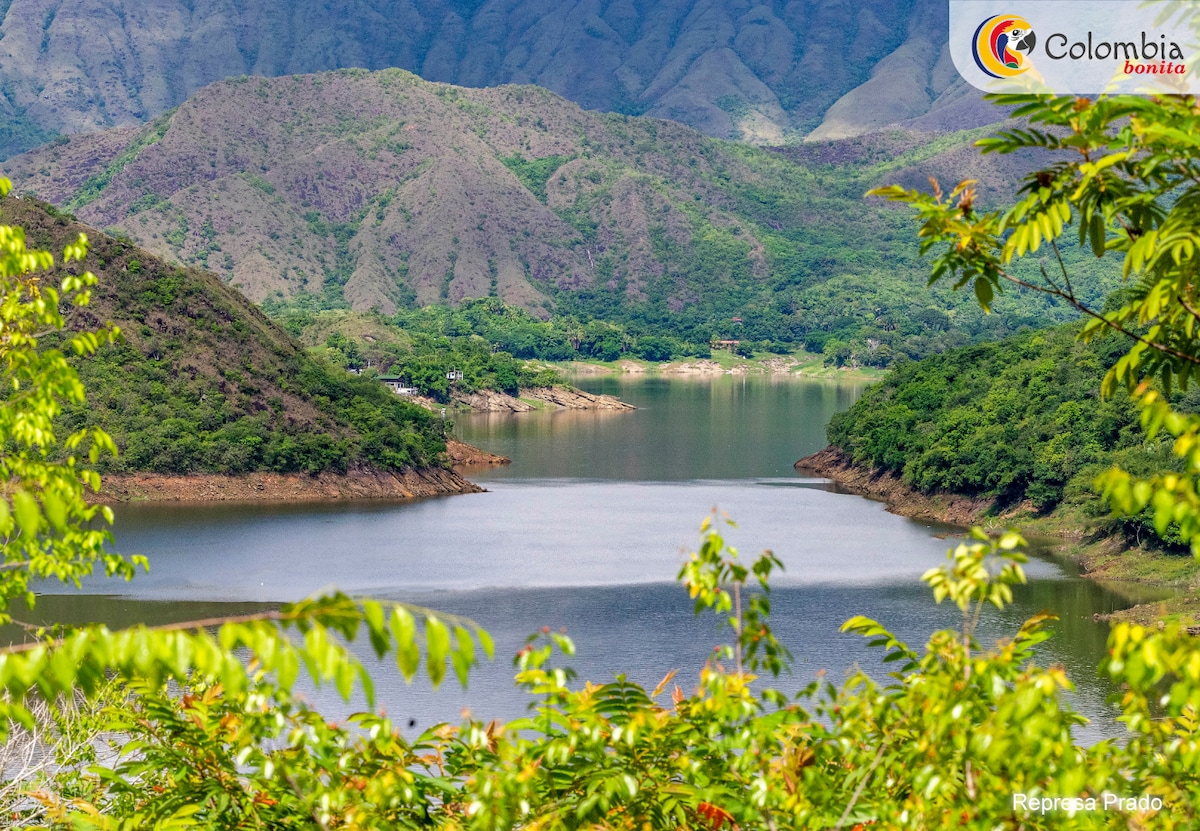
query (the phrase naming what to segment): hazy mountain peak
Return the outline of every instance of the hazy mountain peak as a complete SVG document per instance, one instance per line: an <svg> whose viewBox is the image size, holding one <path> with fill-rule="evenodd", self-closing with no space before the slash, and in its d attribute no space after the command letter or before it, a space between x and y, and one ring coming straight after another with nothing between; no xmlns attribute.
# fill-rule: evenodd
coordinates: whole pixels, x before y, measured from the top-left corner
<svg viewBox="0 0 1200 831"><path fill-rule="evenodd" d="M210 82L243 75L279 76L349 67L408 69L428 79L480 88L508 83L538 84L592 109L650 115L682 121L715 136L769 143L803 137L826 120L817 137L846 134L883 123L880 119L922 116L947 82L942 73L930 78L942 54L925 43L945 42L945 4L936 0L864 0L857 2L714 0L586 0L564 4L547 0L395 0L330 4L306 0L264 0L249 5L231 0L9 0L0 4L0 158L54 135L144 122L179 104Z"/></svg>

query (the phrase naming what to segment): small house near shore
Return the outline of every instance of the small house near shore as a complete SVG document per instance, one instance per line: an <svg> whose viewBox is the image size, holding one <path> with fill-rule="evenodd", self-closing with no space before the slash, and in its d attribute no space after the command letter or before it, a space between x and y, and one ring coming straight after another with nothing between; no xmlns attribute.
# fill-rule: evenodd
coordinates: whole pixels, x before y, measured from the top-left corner
<svg viewBox="0 0 1200 831"><path fill-rule="evenodd" d="M408 386L404 379L398 376L379 376L379 381L393 390L396 394L404 396L411 396L419 394L417 388Z"/></svg>

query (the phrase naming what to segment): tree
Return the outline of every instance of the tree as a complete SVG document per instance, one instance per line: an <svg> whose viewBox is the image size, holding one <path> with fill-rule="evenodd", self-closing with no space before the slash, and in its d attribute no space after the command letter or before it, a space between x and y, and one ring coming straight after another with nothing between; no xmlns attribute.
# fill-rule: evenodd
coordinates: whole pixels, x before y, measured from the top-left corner
<svg viewBox="0 0 1200 831"><path fill-rule="evenodd" d="M1175 437L1175 453L1186 461L1192 475L1181 477L1173 473L1137 479L1114 469L1099 483L1113 507L1130 516L1151 505L1160 534L1174 522L1200 558L1200 502L1195 475L1200 474L1200 418L1173 411L1162 396L1175 384L1185 388L1200 376L1200 279L1200 139L1200 120L1194 96L1074 98L1019 95L994 97L1030 125L1005 130L978 143L984 152L1010 153L1031 148L1060 156L1025 178L1019 199L1003 210L977 211L973 181L962 182L947 195L935 184L931 194L891 187L871 192L918 208L922 252L936 251L932 279L954 278L956 288L970 284L985 311L1005 285L1036 290L1068 303L1088 318L1081 336L1088 339L1116 333L1131 340L1131 347L1104 377L1103 392L1110 396L1124 386L1143 407L1143 422L1151 436L1165 429ZM1067 233L1078 234L1078 243L1100 257L1121 256L1125 287L1103 307L1084 302L1063 261L1059 243ZM1039 264L1040 279L1019 277L1015 264L1044 246L1053 253L1051 268Z"/></svg>

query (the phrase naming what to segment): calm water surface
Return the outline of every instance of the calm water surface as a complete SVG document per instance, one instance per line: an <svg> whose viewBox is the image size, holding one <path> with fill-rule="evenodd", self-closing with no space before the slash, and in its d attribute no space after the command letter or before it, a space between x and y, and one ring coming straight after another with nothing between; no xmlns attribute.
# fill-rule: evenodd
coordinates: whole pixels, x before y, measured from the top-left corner
<svg viewBox="0 0 1200 831"><path fill-rule="evenodd" d="M768 377L720 377L715 379L579 378L577 386L618 395L640 408L630 413L554 412L460 417L454 429L465 440L515 459L512 466L470 474L490 492L398 504L374 502L309 505L121 506L117 511L117 548L149 556L152 571L129 584L98 580L85 585L86 596L46 596L37 608L47 619L161 622L257 608L329 589L408 600L476 619L495 636L498 659L475 674L469 691L406 686L385 666L375 676L381 704L391 713L414 719L419 729L439 720L457 720L463 707L484 718L512 718L524 712L526 702L512 686L511 658L529 633L546 626L569 631L580 649L573 664L582 677L603 682L619 671L652 686L671 668L692 679L721 635L711 620L694 618L685 592L672 582L702 519L714 506L738 521L729 539L747 555L771 547L786 565L773 597L776 630L798 659L792 682L800 687L822 670L835 680L857 664L877 668L877 658L854 637L838 634L838 626L851 614L869 613L917 645L936 627L954 624L956 609L935 606L916 578L944 558L950 529L896 517L872 501L833 492L826 483L796 475L791 463L823 446L828 417L850 405L862 390L858 385ZM1095 720L1083 739L1117 732L1104 701L1109 692L1094 676L1108 630L1091 616L1126 605L1120 597L1050 561L1036 560L1015 606L987 620L985 638L1011 632L1029 615L1046 608L1060 615L1059 635L1043 647L1043 660L1064 663L1080 688L1076 706ZM318 690L323 703L344 708Z"/></svg>

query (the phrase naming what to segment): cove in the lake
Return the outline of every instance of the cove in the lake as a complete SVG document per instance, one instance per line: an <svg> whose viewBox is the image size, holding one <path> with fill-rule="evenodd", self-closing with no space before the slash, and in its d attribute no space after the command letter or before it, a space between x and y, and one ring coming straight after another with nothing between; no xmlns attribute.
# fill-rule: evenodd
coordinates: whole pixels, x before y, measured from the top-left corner
<svg viewBox="0 0 1200 831"><path fill-rule="evenodd" d="M957 609L935 605L918 576L943 560L952 530L893 516L879 503L834 492L824 482L798 476L791 463L824 445L824 426L832 414L852 404L861 386L769 376L714 378L590 378L577 381L587 391L616 394L640 408L629 413L563 412L459 416L455 429L462 439L513 459L513 465L470 474L490 492L397 504L370 502L311 505L118 505L116 539L120 551L148 555L152 571L129 584L90 580L83 595L44 596L37 610L48 619L121 623L191 618L273 604L334 587L356 594L402 599L471 617L493 632L498 660L474 673L469 690L404 685L393 668L383 664L375 675L381 706L424 727L438 720L457 721L464 706L483 719L522 715L527 700L512 686L511 656L541 626L567 629L580 649L571 663L583 678L605 682L617 671L651 687L673 668L681 684L691 685L713 645L726 637L709 618L694 619L685 591L672 582L702 519L714 506L739 522L728 536L746 555L771 547L786 565L773 593L774 626L796 657L794 674L777 685L798 688L820 673L837 682L857 663L879 675L878 656L838 628L850 615L868 613L917 646L933 629L957 623ZM1079 688L1074 704L1095 722L1079 736L1085 740L1120 732L1104 702L1110 691L1096 676L1108 629L1092 615L1124 606L1122 599L1051 560L1035 559L1028 568L1031 579L1012 607L986 619L984 641L1012 633L1023 619L1043 609L1059 614L1058 635L1041 648L1041 661L1064 664Z"/></svg>

